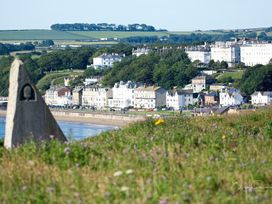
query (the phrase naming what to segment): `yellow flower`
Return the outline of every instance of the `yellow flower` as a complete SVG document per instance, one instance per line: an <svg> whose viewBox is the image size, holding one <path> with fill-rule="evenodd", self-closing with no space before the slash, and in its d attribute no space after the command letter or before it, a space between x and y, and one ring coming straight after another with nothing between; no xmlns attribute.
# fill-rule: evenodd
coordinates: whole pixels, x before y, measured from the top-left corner
<svg viewBox="0 0 272 204"><path fill-rule="evenodd" d="M222 139L225 140L226 139L226 135L224 135L226 134L222 135Z"/></svg>
<svg viewBox="0 0 272 204"><path fill-rule="evenodd" d="M165 122L164 120L160 118L161 119L158 119L155 123L155 125L159 125Z"/></svg>

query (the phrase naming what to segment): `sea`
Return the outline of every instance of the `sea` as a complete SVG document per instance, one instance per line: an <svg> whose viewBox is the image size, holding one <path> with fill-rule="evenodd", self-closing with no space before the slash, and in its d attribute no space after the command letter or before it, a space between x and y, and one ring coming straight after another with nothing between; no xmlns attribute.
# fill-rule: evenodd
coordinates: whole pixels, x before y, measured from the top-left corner
<svg viewBox="0 0 272 204"><path fill-rule="evenodd" d="M67 139L72 140L79 140L84 139L88 137L91 137L96 136L105 131L116 129L118 127L112 126L102 125L90 124L78 122L77 122L57 121L60 127L67 138ZM6 122L4 117L0 117L0 139L2 139L4 137L5 133L5 122Z"/></svg>

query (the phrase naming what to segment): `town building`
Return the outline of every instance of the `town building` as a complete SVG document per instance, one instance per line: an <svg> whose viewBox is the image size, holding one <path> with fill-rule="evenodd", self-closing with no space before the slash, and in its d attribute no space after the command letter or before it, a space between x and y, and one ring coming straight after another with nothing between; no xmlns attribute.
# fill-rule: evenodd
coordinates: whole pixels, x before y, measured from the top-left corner
<svg viewBox="0 0 272 204"><path fill-rule="evenodd" d="M136 108L149 109L153 109L157 107L165 106L166 104L166 90L160 87L156 86L142 86L135 89L135 102L134 107Z"/></svg>
<svg viewBox="0 0 272 204"><path fill-rule="evenodd" d="M210 76L217 73L219 71L213 70L204 70L199 72L204 75L210 75Z"/></svg>
<svg viewBox="0 0 272 204"><path fill-rule="evenodd" d="M81 86L77 86L79 87L75 87L72 92L72 97L73 105L82 105L82 101L83 87Z"/></svg>
<svg viewBox="0 0 272 204"><path fill-rule="evenodd" d="M107 54L105 53L97 57L94 57L93 60L93 65L95 69L97 69L107 67L112 67L115 62L120 62L124 56L125 55L120 55L115 53L111 54Z"/></svg>
<svg viewBox="0 0 272 204"><path fill-rule="evenodd" d="M198 46L196 47L189 47L185 48L185 51L192 62L196 61L200 61L202 63L208 65L211 59L211 55L210 48L206 46Z"/></svg>
<svg viewBox="0 0 272 204"><path fill-rule="evenodd" d="M214 83L216 84L211 84L209 90L213 92L221 92L228 87L226 84L220 83Z"/></svg>
<svg viewBox="0 0 272 204"><path fill-rule="evenodd" d="M99 79L100 81L102 77L98 76L95 76L91 77L85 78L84 82L83 82L85 86L91 85L99 82Z"/></svg>
<svg viewBox="0 0 272 204"><path fill-rule="evenodd" d="M54 106L63 106L72 105L72 91L69 87L61 86L51 86L46 92L44 98L45 98L45 102L47 105Z"/></svg>
<svg viewBox="0 0 272 204"><path fill-rule="evenodd" d="M96 85L92 86L87 86L83 88L82 97L82 105L84 106L93 107L99 109L103 109L107 107L108 107L108 99L111 98L112 98L112 90L109 88L103 88Z"/></svg>
<svg viewBox="0 0 272 204"><path fill-rule="evenodd" d="M240 45L235 42L217 42L211 46L211 59L215 61L215 62L219 61L220 62L224 61L228 63L229 67L231 67L240 62Z"/></svg>
<svg viewBox="0 0 272 204"><path fill-rule="evenodd" d="M166 96L166 107L171 108L172 108L175 110L180 110L185 107L188 107L189 105L193 105L193 90L170 90L172 91L167 91Z"/></svg>
<svg viewBox="0 0 272 204"><path fill-rule="evenodd" d="M192 85L193 93L198 93L207 88L206 85L206 76L198 76L192 79Z"/></svg>
<svg viewBox="0 0 272 204"><path fill-rule="evenodd" d="M272 91L267 91L263 92L259 91L255 91L251 96L251 103L254 105L267 105L272 103Z"/></svg>
<svg viewBox="0 0 272 204"><path fill-rule="evenodd" d="M138 84L133 82L129 81L126 83L122 81L118 82L120 83L115 83L114 87L112 89L112 99L109 99L108 102L109 107L113 108L124 109L122 108L134 107L135 101L135 94L134 96L135 90L138 86Z"/></svg>
<svg viewBox="0 0 272 204"><path fill-rule="evenodd" d="M151 49L150 48L142 47L144 48L140 48L134 49L133 47L132 54L132 55L138 57L142 55L146 55L150 53L151 51Z"/></svg>
<svg viewBox="0 0 272 204"><path fill-rule="evenodd" d="M218 93L214 92L210 92L210 93L204 95L204 100L205 106L214 106L219 104L219 98Z"/></svg>
<svg viewBox="0 0 272 204"><path fill-rule="evenodd" d="M246 43L241 46L241 62L245 64L247 66L254 66L258 64L267 65L270 61L272 58L272 43L264 43L256 42L254 43Z"/></svg>
<svg viewBox="0 0 272 204"><path fill-rule="evenodd" d="M243 98L243 96L241 95L239 90L232 88L227 88L229 89L225 89L219 94L220 102L220 106L236 106L240 105L244 103Z"/></svg>

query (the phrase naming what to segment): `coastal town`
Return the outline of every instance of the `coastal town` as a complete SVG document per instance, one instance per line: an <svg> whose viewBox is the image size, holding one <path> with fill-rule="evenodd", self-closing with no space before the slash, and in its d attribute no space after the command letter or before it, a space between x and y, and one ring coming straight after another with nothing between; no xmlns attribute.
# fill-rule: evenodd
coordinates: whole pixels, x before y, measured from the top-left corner
<svg viewBox="0 0 272 204"><path fill-rule="evenodd" d="M184 87L173 87L169 90L154 84L145 84L135 81L120 81L115 83L113 87L106 87L101 84L102 77L97 77L85 78L82 86L77 86L73 88L70 85L73 79L68 77L64 79L64 86L56 86L52 85L45 93L44 97L47 104L52 108L59 108L64 107L74 109L83 109L115 111L144 110L152 111L161 110L171 110L175 111L190 110L197 112L201 115L208 115L216 112L224 112L230 109L236 109L242 107L256 107L265 106L271 104L272 98L272 91L261 91L257 90L251 94L250 98L244 96L239 89L233 87L231 83L215 83L211 76L219 71L205 68L212 60L215 62L226 62L226 70L239 64L243 64L249 66L254 66L260 64L266 65L271 63L272 55L272 43L255 40L238 40L236 39L232 41L222 42L216 42L210 45L195 46L185 47L184 49L191 61L199 63L204 69L200 74L192 79L190 84L188 84ZM97 57L93 58L93 64L87 66L96 69L110 69L117 62L121 62L125 55L118 53L104 53ZM132 50L132 55L137 57L149 54L153 49L146 47L139 47ZM172 47L164 47L163 51L170 49Z"/></svg>

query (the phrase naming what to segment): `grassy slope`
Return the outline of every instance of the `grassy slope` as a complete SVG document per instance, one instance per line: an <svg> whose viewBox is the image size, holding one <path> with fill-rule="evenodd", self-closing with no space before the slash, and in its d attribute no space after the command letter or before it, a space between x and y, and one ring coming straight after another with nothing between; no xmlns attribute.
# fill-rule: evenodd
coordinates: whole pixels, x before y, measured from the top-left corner
<svg viewBox="0 0 272 204"><path fill-rule="evenodd" d="M233 78L234 80L238 80L242 78L243 72L244 71L237 71L235 72L226 72L221 74L216 78L219 79L223 79L229 77Z"/></svg>
<svg viewBox="0 0 272 204"><path fill-rule="evenodd" d="M43 90L42 92L50 87L51 82L53 81L53 85L61 84L64 83L64 77L70 77L72 75L81 75L82 73L83 72L79 72L73 71L74 72L68 71L64 71L62 72L56 72L48 73L42 78L38 81L36 85L39 90Z"/></svg>
<svg viewBox="0 0 272 204"><path fill-rule="evenodd" d="M138 123L119 131L104 133L98 137L63 145L57 143L43 144L37 148L33 143L12 151L7 151L0 147L0 202L7 203L26 203L30 201L35 203L157 203L167 201L171 203L183 202L202 203L269 203L272 199L272 147L272 109L240 116L199 118L188 119L184 118L168 120L164 123L156 126L153 121Z"/></svg>

